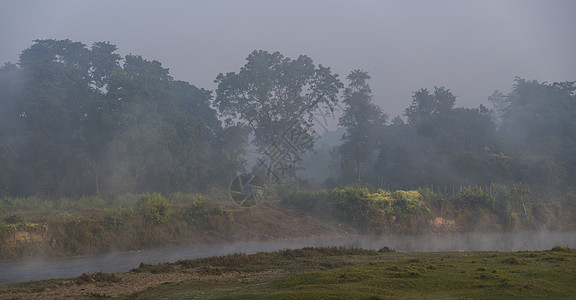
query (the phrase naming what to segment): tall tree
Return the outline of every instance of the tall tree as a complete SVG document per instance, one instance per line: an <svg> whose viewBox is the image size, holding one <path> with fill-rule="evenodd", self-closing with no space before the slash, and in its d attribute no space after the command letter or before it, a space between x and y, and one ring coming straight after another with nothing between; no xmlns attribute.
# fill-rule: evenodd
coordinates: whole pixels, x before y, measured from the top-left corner
<svg viewBox="0 0 576 300"><path fill-rule="evenodd" d="M406 125L399 118L387 127L385 136L378 159L377 167L381 180L394 188L406 188L432 184L436 185L487 184L508 179L505 164L505 155L500 155L501 148L495 137L495 127L490 115L490 111L482 106L476 109L466 108L453 108L455 98L447 88L435 88L433 95L425 89L421 89L414 93L412 105L405 111L409 121Z"/></svg>
<svg viewBox="0 0 576 300"><path fill-rule="evenodd" d="M22 133L20 130L20 118L17 113L21 110L18 107L19 103L15 100L20 98L23 91L23 86L22 73L16 64L6 63L0 69L0 167L0 197L10 194L12 187L14 174L16 169L15 165L18 157L17 152L18 145L22 137Z"/></svg>
<svg viewBox="0 0 576 300"><path fill-rule="evenodd" d="M371 159L382 140L384 130L387 117L378 106L371 102L371 89L367 81L371 78L367 71L359 70L354 70L346 77L349 81L348 87L344 91L344 96L343 103L346 105L343 116L339 119L339 126L345 127L346 131L342 138L342 143L339 148L343 159L348 159L353 161L356 170L356 180L361 181L361 166Z"/></svg>
<svg viewBox="0 0 576 300"><path fill-rule="evenodd" d="M224 129L211 105L211 93L183 82L173 80L168 71L160 62L147 60L137 55L119 56L114 45L98 41L90 49L84 44L67 40L39 40L21 53L19 65L7 64L0 69L0 174L0 195L26 196L34 194L55 197L103 194L114 195L125 193L181 191L186 192L201 190L211 184L222 183L222 174L234 174L240 167L239 151L235 144L245 133L240 129L232 127Z"/></svg>
<svg viewBox="0 0 576 300"><path fill-rule="evenodd" d="M332 111L338 100L337 95L342 86L336 74L332 74L330 69L321 65L315 66L311 58L303 55L294 60L285 57L278 52L270 53L266 51L254 51L247 58L247 62L238 73L219 74L216 80L218 86L214 103L227 124L246 124L250 126L255 137L255 143L261 153L266 152L271 146L283 148L268 152L268 181L271 181L276 167L281 164L293 164L298 162L298 155L285 149L281 142L289 143L300 151L308 151L313 145L313 141L308 140L305 145L299 144L300 140L290 140L285 133L295 131L298 139L311 133L314 115L319 111L326 113Z"/></svg>
<svg viewBox="0 0 576 300"><path fill-rule="evenodd" d="M449 112L453 107L455 103L455 96L450 91L444 87L435 87L432 95L427 89L423 88L413 93L413 100L409 108L405 109L405 115L408 119L408 123L413 124L423 122L442 114Z"/></svg>
<svg viewBox="0 0 576 300"><path fill-rule="evenodd" d="M22 165L22 176L18 181L24 191L31 193L42 193L54 196L63 193L71 196L75 191L86 192L85 178L90 175L83 171L88 170L83 155L87 146L83 131L86 118L86 104L97 94L91 86L90 69L90 51L84 44L67 40L37 40L32 46L21 53L19 64L24 77L24 92L18 102L23 134L26 144L19 149L19 160Z"/></svg>
<svg viewBox="0 0 576 300"><path fill-rule="evenodd" d="M568 82L540 83L535 80L527 80L517 77L512 90L506 97L508 105L503 109L502 122L500 132L517 154L515 173L516 180L546 188L560 188L563 184L574 189L576 180L576 120L576 87L575 82Z"/></svg>

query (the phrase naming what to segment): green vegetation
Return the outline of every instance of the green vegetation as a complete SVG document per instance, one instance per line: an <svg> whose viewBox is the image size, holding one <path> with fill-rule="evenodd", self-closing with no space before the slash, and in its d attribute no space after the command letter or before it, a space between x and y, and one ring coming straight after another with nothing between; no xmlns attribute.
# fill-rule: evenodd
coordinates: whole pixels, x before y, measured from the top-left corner
<svg viewBox="0 0 576 300"><path fill-rule="evenodd" d="M82 287L84 298L111 297L110 292L132 284L133 288L113 295L115 299L181 299L185 298L234 299L392 299L500 299L504 298L523 299L569 299L576 293L576 249L558 247L545 251L529 251L505 253L488 252L410 253L330 247L326 248L306 248L248 255L236 254L152 265L143 264L130 272L122 274L83 274L67 285L57 280L35 282L5 286L0 294L16 297L42 297L42 292L57 289L63 298ZM161 281L151 286L138 286L138 278L145 276L162 276L166 278L174 273L173 280Z"/></svg>
<svg viewBox="0 0 576 300"><path fill-rule="evenodd" d="M304 55L292 60L278 52L252 51L240 71L223 73L217 76L218 88L212 92L173 78L160 62L147 60L137 55L120 56L115 45L105 42L97 42L90 46L68 40L38 40L21 52L18 64L6 63L0 69L0 196L25 199L29 207L48 210L74 205L65 201L86 201L100 207L99 201L128 194L157 193L204 193L213 188L226 188L238 172L247 172L244 155L250 141L262 155L260 164L270 184L271 179L294 181L303 155L312 152L316 140L312 135L319 119L331 114L340 102L338 95L344 86L330 68L314 64L312 59ZM494 92L489 98L494 107L456 108L456 98L447 87L421 88L413 92L411 105L404 110L404 120L399 115L388 124L386 112L373 103L368 71L354 70L345 78L350 82L342 92L343 114L339 122L344 134L324 152L334 175L326 181L330 188L356 184L389 190L412 190L428 186L435 192L463 191L462 187L481 186L521 186L547 197L560 193L574 192L576 180L576 82L542 82L517 78L509 93ZM297 150L292 152L280 147L280 140ZM508 226L512 226L522 219L518 216L510 218ZM497 209L518 209L501 205L495 197ZM64 200L50 204L43 203L46 198Z"/></svg>
<svg viewBox="0 0 576 300"><path fill-rule="evenodd" d="M119 56L117 47L106 42L96 42L91 47L68 40L36 40L32 46L21 53L18 65L8 63L0 68L0 173L0 196L23 197L35 196L54 199L72 198L76 200L84 196L112 198L127 194L207 191L212 186L225 186L241 167L241 155L247 131L239 127L231 126L224 128L211 104L211 92L182 81L174 80L160 62L147 60L137 55Z"/></svg>
<svg viewBox="0 0 576 300"><path fill-rule="evenodd" d="M576 250L565 248L540 252L494 253L381 253L348 249L319 249L288 250L270 254L263 253L238 257L231 263L227 257L222 257L222 263L216 258L200 260L186 268L198 268L206 267L219 268L221 273L231 272L252 273L278 269L289 271L288 275L276 279L241 283L233 279L201 289L209 280L182 281L178 286L157 287L131 296L136 299L153 298L175 299L184 296L197 295L201 292L213 298L224 299L323 299L327 298L346 299L362 299L413 298L426 299L449 298L567 298L573 296L576 291L573 281L576 277ZM178 271L185 272L185 268Z"/></svg>
<svg viewBox="0 0 576 300"><path fill-rule="evenodd" d="M283 205L311 212L318 212L351 224L364 233L379 234L386 232L394 232L411 233L433 231L470 231L537 230L543 228L554 230L574 230L576 226L576 199L572 193L558 194L554 197L541 198L522 185L513 185L512 187L496 186L485 188L464 189L460 192L453 194L440 194L426 188L415 191L404 191L400 190L392 192L379 189L348 187L341 189L311 191L304 189L293 188L279 193ZM449 226L438 228L433 222L438 218L449 221Z"/></svg>
<svg viewBox="0 0 576 300"><path fill-rule="evenodd" d="M344 111L338 125L346 127L343 137L323 153L330 156L333 177L314 187L296 176L303 155L314 151L316 118L331 114L337 106L343 85L332 71L303 55L294 60L277 52L253 51L240 71L218 74L214 99L211 92L172 78L163 64L131 54L121 58L115 45L99 41L90 46L68 40L37 40L21 53L18 64L7 63L0 68L0 259L15 259L38 253L49 256L82 255L176 245L281 238L348 231L366 234L439 232L536 230L544 228L561 231L576 229L576 82L543 83L517 78L509 94L496 92L489 98L495 108L455 108L456 98L448 88L418 89L405 113L388 124L386 113L373 104L368 72L356 69L346 77L350 82L343 94ZM240 255L201 261L141 267L133 272L196 272L213 276L246 272L282 270L281 279L239 282L198 280L157 287L132 296L148 298L162 293L187 298L196 294L189 286L195 283L219 297L232 294L231 298L277 297L310 298L332 296L336 298L403 297L480 297L484 298L567 297L574 287L565 287L566 277L574 279L574 250L555 247L549 252L502 254L420 254L366 253L359 250L330 249L289 251L252 256ZM265 205L241 210L230 202L229 185L238 173L247 172L244 155L249 141L264 155L253 171L266 173ZM76 282L116 284L115 276L84 274ZM279 146L286 143L294 152ZM96 291L92 297L106 296Z"/></svg>
<svg viewBox="0 0 576 300"><path fill-rule="evenodd" d="M350 82L348 87L344 91L344 98L342 102L346 105L342 116L339 120L339 126L345 127L346 131L342 137L342 143L338 148L342 163L341 174L342 179L350 181L354 178L360 183L362 177L361 166L365 166L373 163L374 154L377 150L378 144L382 140L387 119L387 115L382 112L381 108L371 102L372 101L371 88L367 81L371 78L366 71L358 70L354 70L346 77Z"/></svg>
<svg viewBox="0 0 576 300"><path fill-rule="evenodd" d="M17 258L33 255L39 251L49 256L80 255L132 250L163 246L171 244L184 244L210 242L211 238L224 240L229 230L225 230L225 224L235 221L238 231L250 222L246 213L233 211L225 202L218 202L216 195L212 195L210 200L200 194L186 194L178 193L166 195L145 193L141 195L128 195L107 200L99 197L92 197L86 201L82 198L75 202L69 199L43 200L37 210L28 206L38 198L13 198L7 197L0 199L0 207L4 208L0 215L0 255L0 259Z"/></svg>
<svg viewBox="0 0 576 300"><path fill-rule="evenodd" d="M156 223L158 224L166 222L169 218L171 213L169 204L164 197L159 194L146 194L142 196L138 205L140 211L147 222Z"/></svg>
<svg viewBox="0 0 576 300"><path fill-rule="evenodd" d="M352 187L344 189L334 189L331 193L331 197L344 217L369 232L379 233L393 231L395 227L415 231L422 230L418 226L425 222L431 214L429 206L424 202L421 194L416 191L398 191L392 192L380 190L374 193L370 193L366 188L361 189Z"/></svg>
<svg viewBox="0 0 576 300"><path fill-rule="evenodd" d="M323 233L340 232L343 225L347 231L363 234L378 235L391 232L402 233L494 231L538 230L544 228L557 231L576 230L576 197L573 193L561 194L544 200L524 186L516 185L510 187L496 186L489 190L477 188L452 194L438 194L429 189L388 191L361 187L335 188L331 190L311 190L288 185L276 185L267 192L267 200L263 205L250 209L239 209L227 198L226 190L203 194L157 194L127 195L110 199L95 197L85 197L75 200L67 198L41 201L37 197L23 198L0 198L0 244L0 259L20 258L39 252L49 256L97 254L113 251L125 251L175 245L186 245L241 240L270 239L276 237L297 236L308 231L309 227L302 232L292 218L302 218L304 225L311 219L310 226ZM35 203L39 205L35 208L30 205Z"/></svg>
<svg viewBox="0 0 576 300"><path fill-rule="evenodd" d="M247 62L238 73L231 72L219 74L215 81L218 85L214 102L222 118L226 119L227 125L233 124L249 126L254 134L253 144L263 153L270 153L262 157L268 184L277 174L282 172L274 169L291 165L299 165L301 158L298 156L313 150L314 140L311 136L312 132L314 114L328 114L333 111L338 101L338 93L342 86L337 74L332 74L330 68L315 65L310 57L303 55L294 60L277 52L271 53L262 50L253 52L246 58ZM298 155L278 149L283 153L270 151L269 147L277 144L281 136L297 149Z"/></svg>
<svg viewBox="0 0 576 300"><path fill-rule="evenodd" d="M369 172L363 181L392 188L405 189L412 186L434 186L443 190L469 186L512 185L522 183L531 189L543 193L573 191L575 187L574 156L566 151L573 151L576 140L575 121L576 105L575 82L542 83L516 78L512 91L506 95L496 91L489 99L495 106L492 110L481 105L477 108L454 108L456 97L446 88L434 88L433 92L423 89L414 92L412 104L405 110L406 122L397 117L384 131L384 137L380 141L380 151L376 163L366 167Z"/></svg>

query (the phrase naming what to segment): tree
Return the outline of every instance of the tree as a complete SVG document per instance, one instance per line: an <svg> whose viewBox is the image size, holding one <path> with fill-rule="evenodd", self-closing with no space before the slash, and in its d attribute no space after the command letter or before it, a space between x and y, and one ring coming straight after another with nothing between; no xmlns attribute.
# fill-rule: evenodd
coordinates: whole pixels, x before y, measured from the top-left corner
<svg viewBox="0 0 576 300"><path fill-rule="evenodd" d="M431 94L427 89L423 88L413 93L413 100L409 108L405 109L405 115L408 119L408 123L414 124L423 122L448 112L452 109L455 103L455 96L450 91L444 87L434 87L434 94Z"/></svg>
<svg viewBox="0 0 576 300"><path fill-rule="evenodd" d="M24 196L37 195L52 197L91 195L111 196L126 193L182 191L187 192L202 190L211 184L226 183L223 175L234 174L240 167L241 143L236 142L245 135L243 130L235 127L223 128L215 110L211 106L211 92L197 88L188 83L174 80L160 62L147 60L137 55L129 55L122 59L116 52L116 46L102 42L94 43L90 49L84 44L67 40L37 40L32 46L21 53L19 65L7 64L0 69L0 174L0 195Z"/></svg>
<svg viewBox="0 0 576 300"><path fill-rule="evenodd" d="M242 169L241 159L247 134L243 127L231 126L222 129L222 124L217 116L217 112L209 105L212 99L211 92L194 86L186 82L180 81L174 81L171 89L178 113L175 128L176 140L172 141L174 152L179 154L177 163L172 166L171 171L180 183L175 189L187 191L216 184L229 185L229 180L237 171Z"/></svg>
<svg viewBox="0 0 576 300"><path fill-rule="evenodd" d="M337 95L342 86L336 74L332 74L331 69L320 65L316 67L311 58L304 55L299 56L296 60L286 58L278 52L270 53L266 51L253 51L247 58L247 62L238 73L219 74L215 81L218 85L214 104L218 109L221 116L225 118L228 126L235 124L245 124L250 127L255 137L255 143L261 153L268 152L267 158L268 162L267 171L268 181L271 181L276 167L282 164L293 164L298 163L299 157L298 153L287 151L284 146L278 145L282 142L287 143L301 152L309 151L313 145L313 141L309 138L312 131L314 114L319 112L326 113L331 112L338 100ZM291 140L286 133L295 133L297 140ZM272 155L269 147L280 147ZM307 140L305 144L301 143L303 137Z"/></svg>
<svg viewBox="0 0 576 300"><path fill-rule="evenodd" d="M394 188L406 188L433 184L437 186L480 184L487 184L509 179L506 167L506 155L499 153L503 150L496 138L495 126L491 119L491 112L483 106L476 108L453 108L455 97L446 88L436 88L433 95L425 89L421 89L414 93L412 105L405 111L409 121L405 125L400 118L387 127L376 166L382 182Z"/></svg>
<svg viewBox="0 0 576 300"><path fill-rule="evenodd" d="M175 113L175 108L170 95L170 85L172 80L167 69L163 67L158 61L148 61L137 55L129 55L124 58L123 72L115 74L110 79L106 96L107 114L103 124L113 135L107 138L106 148L100 153L107 159L101 160L100 166L104 168L107 175L104 184L114 193L122 193L136 191L158 191L166 183L158 178L171 164L173 158L167 145L173 134L173 127L171 121Z"/></svg>
<svg viewBox="0 0 576 300"><path fill-rule="evenodd" d="M502 93L499 91L494 91L492 95L488 97L488 100L492 103L493 107L491 111L493 120L497 127L500 127L502 124L502 120L506 107L509 105L507 97Z"/></svg>
<svg viewBox="0 0 576 300"><path fill-rule="evenodd" d="M19 64L23 75L24 91L17 100L20 127L24 142L19 148L19 160L20 169L17 173L15 182L21 192L33 194L39 193L51 196L82 194L87 193L86 179L91 175L84 171L89 169L84 156L87 145L83 130L87 116L86 105L99 94L91 87L90 68L90 51L84 44L67 40L36 40L32 46L21 53Z"/></svg>
<svg viewBox="0 0 576 300"><path fill-rule="evenodd" d="M344 98L343 103L346 105L343 116L339 119L339 126L345 127L346 131L342 138L342 143L339 148L343 158L352 160L355 165L357 180L361 181L361 166L370 159L377 148L382 139L387 117L380 108L371 102L371 89L367 81L371 78L367 71L359 70L354 70L346 77L350 81L348 86L344 91Z"/></svg>
<svg viewBox="0 0 576 300"><path fill-rule="evenodd" d="M22 96L23 86L22 74L16 64L6 63L0 69L0 167L0 197L10 193L16 161L18 157L16 150L20 141L22 135L19 129L18 104L15 100Z"/></svg>
<svg viewBox="0 0 576 300"><path fill-rule="evenodd" d="M574 188L576 180L576 121L576 87L575 82L555 82L551 84L545 82L541 83L535 80L527 80L520 78L516 78L512 91L506 97L506 105L502 110L502 125L499 132L517 154L515 162L515 179L520 181L546 189L550 188L554 189L559 188L563 185Z"/></svg>
<svg viewBox="0 0 576 300"><path fill-rule="evenodd" d="M122 59L120 55L116 53L117 47L107 42L97 42L92 45L91 54L90 74L93 84L99 89L103 89L102 93L106 93L110 78L117 72L121 72L121 68L119 63Z"/></svg>

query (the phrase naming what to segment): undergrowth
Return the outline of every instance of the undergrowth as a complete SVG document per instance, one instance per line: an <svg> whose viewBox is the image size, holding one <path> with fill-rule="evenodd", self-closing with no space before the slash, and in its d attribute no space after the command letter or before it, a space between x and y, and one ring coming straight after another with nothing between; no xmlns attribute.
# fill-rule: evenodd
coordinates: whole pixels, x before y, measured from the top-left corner
<svg viewBox="0 0 576 300"><path fill-rule="evenodd" d="M16 258L30 255L39 250L48 255L82 255L118 251L124 251L193 243L207 243L248 239L256 239L260 236L276 237L279 233L273 231L284 227L254 217L253 212L259 209L239 209L226 200L226 191L212 190L204 194L192 193L124 195L111 198L91 197L52 199L42 199L37 197L19 198L7 197L0 199L0 242L5 246L0 248L0 259ZM465 189L455 194L440 194L426 188L409 191L389 191L359 187L336 188L329 190L312 190L288 186L275 186L267 194L267 202L263 206L269 211L292 210L295 215L320 218L350 228L356 232L378 235L389 232L406 233L416 233L432 231L471 231L475 230L492 231L534 230L543 229L565 231L576 229L576 195L572 193L543 196L531 192L527 187L518 184L510 186L494 186L489 188ZM442 224L448 224L445 228L434 225L437 220Z"/></svg>

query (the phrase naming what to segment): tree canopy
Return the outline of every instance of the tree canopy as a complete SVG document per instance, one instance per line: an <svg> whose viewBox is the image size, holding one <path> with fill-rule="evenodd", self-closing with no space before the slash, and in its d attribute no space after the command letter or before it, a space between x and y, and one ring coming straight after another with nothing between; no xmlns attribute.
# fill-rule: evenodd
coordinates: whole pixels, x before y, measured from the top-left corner
<svg viewBox="0 0 576 300"><path fill-rule="evenodd" d="M203 189L212 184L227 184L224 174L231 176L240 168L240 151L227 144L236 135L246 135L241 131L223 128L214 109L210 107L211 93L185 82L174 80L160 62L147 60L137 55L128 55L123 58L116 53L116 46L103 42L97 42L90 48L81 43L68 40L37 40L31 47L23 51L18 65L6 64L0 70L0 161L3 165L0 175L0 193L14 195L31 195L64 196L129 193L151 191L189 191Z"/></svg>
<svg viewBox="0 0 576 300"><path fill-rule="evenodd" d="M17 64L5 63L0 69L0 197L38 195L53 197L175 191L200 191L213 185L228 186L237 172L245 171L244 156L248 139L251 134L266 169L269 182L279 168L298 166L302 155L313 150L315 117L333 112L343 89L342 100L345 108L338 124L346 130L334 154L342 172L332 181L344 184L356 181L390 189L432 185L441 186L507 184L523 183L541 190L576 190L576 82L543 82L516 78L509 94L496 91L488 97L494 107L463 108L455 106L456 98L448 88L419 89L412 94L412 102L404 112L405 120L398 116L388 123L386 113L373 102L368 72L356 69L347 76L348 84L346 88L329 68L316 64L304 54L293 60L277 52L257 51L250 53L240 71L217 75L215 93L175 79L161 63L133 54L120 56L115 45L105 42L95 42L91 47L69 40L37 40L23 51Z"/></svg>
<svg viewBox="0 0 576 300"><path fill-rule="evenodd" d="M266 51L254 51L246 58L247 62L238 73L231 72L224 74L220 73L216 79L218 86L214 103L222 117L226 119L226 124L244 124L250 126L255 138L255 143L261 153L267 153L267 148L273 146L279 147L275 153L282 152L281 155L268 154L265 158L269 160L267 175L271 176L278 164L297 164L300 158L297 152L307 152L313 147L313 140L308 137L305 145L301 143L304 136L309 136L312 130L314 114L331 112L338 101L338 93L342 85L336 74L332 74L330 68L320 65L316 66L311 58L301 54L296 60L285 57L278 52L270 53ZM294 147L297 151L287 151ZM278 145L282 143L290 145Z"/></svg>
<svg viewBox="0 0 576 300"><path fill-rule="evenodd" d="M370 161L383 137L387 117L378 106L371 102L372 95L370 86L367 81L370 79L368 72L361 70L354 70L346 77L349 81L349 85L344 91L344 97L343 102L345 105L344 113L339 121L339 125L345 127L346 131L342 138L342 143L339 148L341 154L343 158L343 169L347 167L346 161L353 161L357 181L361 181L361 166ZM343 170L345 174L350 173Z"/></svg>
<svg viewBox="0 0 576 300"><path fill-rule="evenodd" d="M413 102L405 112L408 122L397 121L387 126L376 167L377 175L372 182L401 188L431 184L441 186L507 184L521 182L542 190L575 188L576 118L576 99L574 82L556 82L551 84L516 78L512 91L507 95L497 91L488 97L495 107L489 109L481 105L477 108L454 108L455 98L447 88L436 88L433 94L423 88L413 94Z"/></svg>

